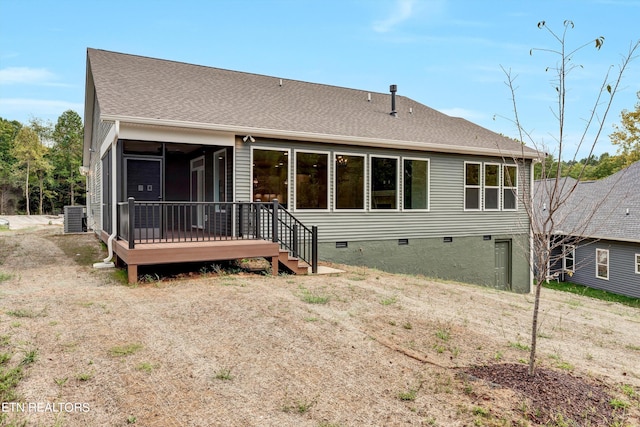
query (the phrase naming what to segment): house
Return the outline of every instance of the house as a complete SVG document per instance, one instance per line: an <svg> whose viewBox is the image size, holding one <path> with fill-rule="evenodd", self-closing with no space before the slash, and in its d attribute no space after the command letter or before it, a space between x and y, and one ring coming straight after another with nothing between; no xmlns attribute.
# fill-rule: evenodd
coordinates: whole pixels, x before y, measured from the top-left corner
<svg viewBox="0 0 640 427"><path fill-rule="evenodd" d="M610 292L640 299L640 194L637 189L640 182L640 162L635 162L627 168L601 180L578 182L571 178L560 179L558 187L569 193L569 189L575 185L575 191L567 196L566 204L554 215L555 225L552 232L561 244L555 248L549 267L550 275L559 279ZM550 183L536 181L536 204L543 218L548 204L548 192L542 191Z"/></svg>
<svg viewBox="0 0 640 427"><path fill-rule="evenodd" d="M538 153L516 142L460 118L450 117L397 93L395 84L385 93L331 86L93 49L88 49L85 112L84 169L88 176L87 214L89 227L108 244L117 261L128 265L130 281L137 280L137 265L261 256L270 259L276 273L278 266L304 273L316 267L318 260L369 266L384 270L466 282L523 292L530 291L529 221L520 199L531 195L532 161Z"/></svg>

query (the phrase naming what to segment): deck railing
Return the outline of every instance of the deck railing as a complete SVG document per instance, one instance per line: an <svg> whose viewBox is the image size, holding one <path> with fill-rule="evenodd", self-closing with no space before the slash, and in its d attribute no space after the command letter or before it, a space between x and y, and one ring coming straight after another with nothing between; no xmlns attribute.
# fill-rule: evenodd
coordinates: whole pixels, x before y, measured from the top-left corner
<svg viewBox="0 0 640 427"><path fill-rule="evenodd" d="M271 202L186 202L140 201L130 198L125 202L118 203L118 239L127 241L130 249L134 249L136 244L190 242L232 240L267 240L275 242L294 256L308 263L316 274L318 261L317 252L317 226L307 227L275 200Z"/></svg>

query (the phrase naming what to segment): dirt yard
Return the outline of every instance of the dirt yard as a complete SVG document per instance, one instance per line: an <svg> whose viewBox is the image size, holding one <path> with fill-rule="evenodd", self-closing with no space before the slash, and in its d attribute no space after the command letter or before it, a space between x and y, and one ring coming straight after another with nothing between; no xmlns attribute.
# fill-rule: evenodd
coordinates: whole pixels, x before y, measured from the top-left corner
<svg viewBox="0 0 640 427"><path fill-rule="evenodd" d="M117 280L113 270L94 270L89 264L100 259L100 246L92 235L63 235L60 225L0 232L0 353L12 357L0 365L4 369L22 364L23 377L14 391L24 406L4 402L0 424L55 426L374 426L535 426L542 411L528 395L467 375L471 367L511 370L527 362L532 297L454 283L439 283L419 276L394 275L360 267L339 266L347 272L329 276L266 276L248 273L226 274L206 273L171 281L163 280L128 286ZM607 391L609 398L605 403L610 413L585 406L582 420L558 411L547 424L561 426L603 425L640 426L640 309L544 289L539 336L539 370L553 374L557 385L542 384L543 391L551 392L570 379Z"/></svg>

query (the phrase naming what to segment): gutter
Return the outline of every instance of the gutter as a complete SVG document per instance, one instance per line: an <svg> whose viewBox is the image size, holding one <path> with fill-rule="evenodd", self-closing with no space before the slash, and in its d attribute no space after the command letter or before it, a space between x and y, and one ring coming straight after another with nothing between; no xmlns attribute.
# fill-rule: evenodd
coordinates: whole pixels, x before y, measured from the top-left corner
<svg viewBox="0 0 640 427"><path fill-rule="evenodd" d="M209 124L194 122L146 118L108 114L102 114L102 120L120 121L133 124L174 127L229 132L237 134L249 134L253 136L269 137L329 143L339 143L348 145L415 150L460 154L496 156L530 159L538 159L540 153L535 152L527 153L521 150L515 150L503 151L499 149L492 149L476 147L464 147L413 141L393 140L377 138L322 134L310 132L294 131L229 125Z"/></svg>
<svg viewBox="0 0 640 427"><path fill-rule="evenodd" d="M93 268L111 268L115 267L115 263L110 260L114 257L113 242L117 235L117 226L116 222L117 214L117 177L115 172L116 170L117 155L116 151L120 130L120 124L119 120L115 120L115 134L111 144L111 154L112 160L111 164L112 194L112 214L111 218L112 232L107 241L108 256L101 262L93 264Z"/></svg>

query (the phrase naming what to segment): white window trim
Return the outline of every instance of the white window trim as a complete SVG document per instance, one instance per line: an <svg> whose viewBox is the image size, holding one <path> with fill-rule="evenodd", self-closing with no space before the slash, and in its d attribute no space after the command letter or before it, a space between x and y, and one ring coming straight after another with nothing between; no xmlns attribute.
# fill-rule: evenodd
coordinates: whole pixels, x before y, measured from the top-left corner
<svg viewBox="0 0 640 427"><path fill-rule="evenodd" d="M517 211L519 202L518 193L518 187L520 179L519 172L519 168L517 164L503 164L502 172L503 178L505 175L503 170L507 167L513 167L517 170L515 171L516 181L516 186L507 186L503 183L504 179L501 181L502 194L504 191L508 189L513 191L515 200L515 208L512 209L504 207L504 197L501 193L501 197L502 201L501 208L504 211Z"/></svg>
<svg viewBox="0 0 640 427"><path fill-rule="evenodd" d="M268 146L252 146L251 149L250 163L249 184L251 196L251 201L254 201L253 171L254 159L254 150L273 151L279 151L287 153L286 155L289 157L287 175L287 181L290 182L291 178L291 149L287 148ZM291 200L290 185L287 185L287 201ZM280 199L278 202L281 203Z"/></svg>
<svg viewBox="0 0 640 427"><path fill-rule="evenodd" d="M635 272L636 274L640 274L640 253L636 253L635 256Z"/></svg>
<svg viewBox="0 0 640 427"><path fill-rule="evenodd" d="M482 183L481 188L482 210L487 211L500 211L502 207L502 175L505 164L499 163L485 162L487 163L483 163L481 170L481 181ZM493 165L498 167L498 186L487 186L485 178L486 170L486 166L490 165L489 166ZM497 208L486 208L486 196L485 198L487 188L492 189L497 189L498 195L498 199Z"/></svg>
<svg viewBox="0 0 640 427"><path fill-rule="evenodd" d="M597 278L605 280L609 280L610 273L609 268L610 261L609 256L609 250L607 249L602 249L596 248L595 270L596 279ZM600 252L606 252L607 256L607 261L606 265L607 269L607 275L608 276L604 277L598 275L599 258L598 256Z"/></svg>
<svg viewBox="0 0 640 427"><path fill-rule="evenodd" d="M409 212L426 212L430 211L431 185L431 166L429 158L409 157L401 157L401 180L400 207L402 211ZM427 209L405 209L404 206L404 176L405 169L404 162L405 160L418 161L422 161L427 163Z"/></svg>
<svg viewBox="0 0 640 427"><path fill-rule="evenodd" d="M482 204L483 181L483 171L482 162L468 161L464 161L463 178L463 211L477 212L482 210L483 202ZM479 185L466 185L466 168L467 164L474 164L479 165ZM466 188L478 188L478 208L471 209L466 207Z"/></svg>
<svg viewBox="0 0 640 427"><path fill-rule="evenodd" d="M400 175L402 168L400 164L400 156L395 156L369 154L369 170L370 172L368 177L369 191L369 203L368 207L370 211L381 212L396 212L400 210ZM372 206L373 200L373 191L372 187L373 173L373 167L372 163L374 158L387 159L392 159L396 160L396 166L397 164L396 173L396 209L385 209L375 208Z"/></svg>
<svg viewBox="0 0 640 427"><path fill-rule="evenodd" d="M563 271L568 272L575 273L575 262L576 264L575 255L575 245L563 245L563 259L562 263ZM572 269L568 269L566 265L566 261L568 252L569 253L571 254L571 258L573 261L573 267Z"/></svg>
<svg viewBox="0 0 640 427"><path fill-rule="evenodd" d="M331 153L327 151L308 150L302 149L295 149L293 157L293 202L291 208L292 211L303 212L326 212L330 211L331 205L331 199L330 195L332 171ZM327 208L322 209L318 208L297 208L297 157L298 153L309 154L322 154L327 156L327 184L326 182L327 190Z"/></svg>
<svg viewBox="0 0 640 427"><path fill-rule="evenodd" d="M331 211L335 212L363 212L367 210L368 202L366 189L367 181L367 158L366 154L361 153L345 152L339 151L337 152L333 152L332 161L332 165L333 177L331 185L333 191L333 195L332 199L333 203ZM337 171L336 162L338 156L355 156L363 158L363 184L362 188L363 200L363 208L359 209L341 209L337 207Z"/></svg>

